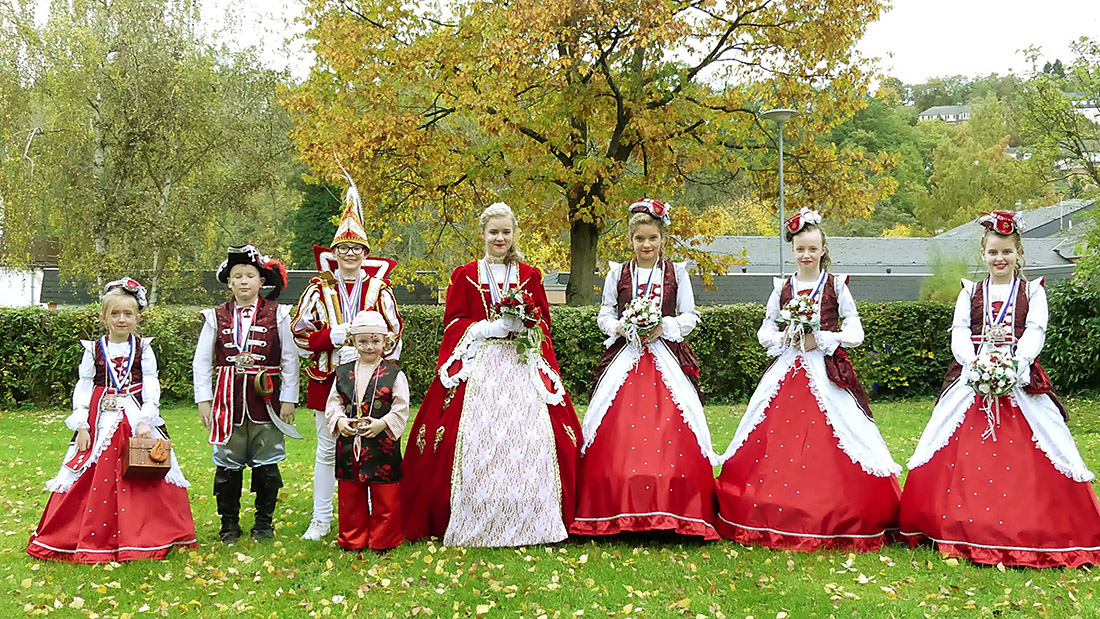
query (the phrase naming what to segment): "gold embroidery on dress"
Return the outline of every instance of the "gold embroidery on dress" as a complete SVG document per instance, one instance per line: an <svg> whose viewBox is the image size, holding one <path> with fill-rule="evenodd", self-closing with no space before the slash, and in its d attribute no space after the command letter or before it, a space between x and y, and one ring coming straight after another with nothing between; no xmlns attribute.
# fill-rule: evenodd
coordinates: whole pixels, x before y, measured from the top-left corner
<svg viewBox="0 0 1100 619"><path fill-rule="evenodd" d="M452 387L448 389L448 390L443 403L443 408L444 410L448 407L452 400L455 394L456 387Z"/></svg>
<svg viewBox="0 0 1100 619"><path fill-rule="evenodd" d="M565 431L572 443L575 448L577 445L577 439L574 431L569 425L563 426Z"/></svg>
<svg viewBox="0 0 1100 619"><path fill-rule="evenodd" d="M439 445L442 441L444 437L444 426L439 426L436 430L433 445L433 451L437 450Z"/></svg>
<svg viewBox="0 0 1100 619"><path fill-rule="evenodd" d="M426 426L422 424L419 430L417 435L416 444L419 450L420 454L423 454L424 450L426 447Z"/></svg>

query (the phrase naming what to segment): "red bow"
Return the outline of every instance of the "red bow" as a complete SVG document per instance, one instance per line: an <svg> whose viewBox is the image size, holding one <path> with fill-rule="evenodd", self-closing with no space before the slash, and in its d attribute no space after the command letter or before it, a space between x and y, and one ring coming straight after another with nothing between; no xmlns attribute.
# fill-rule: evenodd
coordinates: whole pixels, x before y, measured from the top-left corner
<svg viewBox="0 0 1100 619"><path fill-rule="evenodd" d="M1017 217L1016 212L997 210L991 212L982 214L978 221L982 226L1003 235L1009 235L1015 232L1023 232L1022 222Z"/></svg>

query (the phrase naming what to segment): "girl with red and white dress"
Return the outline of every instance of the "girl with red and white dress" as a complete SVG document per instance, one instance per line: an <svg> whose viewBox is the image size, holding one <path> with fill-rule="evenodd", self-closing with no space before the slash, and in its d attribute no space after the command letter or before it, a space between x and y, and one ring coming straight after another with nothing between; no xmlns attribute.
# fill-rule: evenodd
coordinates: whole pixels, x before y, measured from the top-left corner
<svg viewBox="0 0 1100 619"><path fill-rule="evenodd" d="M152 339L135 335L140 310L145 308L145 289L132 278L109 283L102 301L101 318L108 332L96 342L82 341L84 352L73 397L73 412L66 420L67 427L76 433L56 477L45 484L52 492L44 513L28 544L27 553L38 558L83 563L94 563L163 558L175 546L196 546L196 535L185 481L173 451L170 456L171 468L164 479L127 479L122 476L122 457L131 436L169 438L159 414L160 389L155 356L150 346Z"/></svg>
<svg viewBox="0 0 1100 619"><path fill-rule="evenodd" d="M901 509L901 531L912 545L930 540L941 553L989 565L1000 564L1041 568L1100 564L1100 506L1090 481L1095 477L1085 465L1066 424L1066 414L1054 393L1049 378L1038 362L1048 323L1047 300L1041 279L1029 283L1017 274L1023 258L1020 223L1013 212L995 211L978 219L985 228L980 252L990 275L982 282L963 281L952 322L951 345L955 360L945 379L944 388L911 459ZM989 395L978 395L989 383L971 368L972 361L989 362L997 355L1017 365L987 374L1005 377L1004 388L1012 386L1008 395L995 395L1006 389L991 389Z"/></svg>
<svg viewBox="0 0 1100 619"><path fill-rule="evenodd" d="M596 385L583 422L584 444L578 478L577 514L569 533L580 535L608 535L622 532L668 531L709 540L721 538L714 526L715 516L713 464L716 460L698 386L699 367L686 338L699 322L690 280L684 263L673 263L661 256L666 226L670 221L666 204L646 198L630 206L629 232L635 258L626 264L610 263L597 324L608 337L596 374ZM630 319L641 298L651 300L651 320L640 325ZM641 332L640 326L655 324L650 330Z"/></svg>
<svg viewBox="0 0 1100 619"><path fill-rule="evenodd" d="M900 471L870 414L866 396L843 349L862 344L864 332L845 276L830 275L828 249L819 214L804 207L801 212L785 222L785 237L791 244L798 271L788 279L776 279L757 338L775 360L759 382L724 458L724 466L718 478L719 527L723 535L738 542L808 552L823 549L873 551L881 547L897 524L900 490L896 476ZM787 304L800 304L805 314L790 309Z"/></svg>
<svg viewBox="0 0 1100 619"><path fill-rule="evenodd" d="M485 209L480 218L480 234L485 244L485 257L454 269L447 293L442 344L439 352L437 373L417 413L406 448L400 492L407 540L437 535L448 546L497 547L559 542L565 539L573 516L575 471L581 432L574 408L562 385L551 339L549 307L539 270L524 263L515 243L517 221L509 206L498 202ZM517 300L515 295L527 295L531 316L530 324L503 310L504 303ZM521 339L532 347L521 352Z"/></svg>

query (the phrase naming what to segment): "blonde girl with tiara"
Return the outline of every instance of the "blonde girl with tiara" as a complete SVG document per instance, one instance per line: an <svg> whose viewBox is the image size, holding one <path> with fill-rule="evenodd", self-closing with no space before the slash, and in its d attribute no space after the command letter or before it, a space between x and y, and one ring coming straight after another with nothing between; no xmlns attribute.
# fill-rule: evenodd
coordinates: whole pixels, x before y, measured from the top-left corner
<svg viewBox="0 0 1100 619"><path fill-rule="evenodd" d="M1009 565L1042 568L1100 564L1100 505L1090 481L1095 478L1082 459L1066 424L1067 415L1054 393L1049 377L1038 362L1048 326L1048 306L1042 278L1030 282L1019 276L1024 254L1021 238L1022 226L1017 214L1009 211L992 211L977 220L985 228L981 240L981 257L989 274L982 282L963 280L951 325L951 347L954 360L945 378L944 387L911 459L901 506L901 531L911 544L932 543L940 553L988 565Z"/></svg>
<svg viewBox="0 0 1100 619"><path fill-rule="evenodd" d="M160 388L155 357L150 345L152 339L137 336L140 313L145 307L145 288L129 277L108 284L102 302L101 319L108 333L96 341L81 341L84 350L72 399L73 412L64 423L75 433L58 474L45 485L52 492L43 515L27 546L27 553L37 558L80 563L99 563L145 559L162 559L175 546L196 546L195 530L184 478L173 451L170 456L171 468L163 479L124 479L121 459L131 436L169 438L159 412Z"/></svg>
<svg viewBox="0 0 1100 619"><path fill-rule="evenodd" d="M517 245L518 221L509 205L495 202L480 214L479 233L484 245L484 257L455 268L447 291L443 338L438 357L437 373L415 417L402 465L401 499L407 540L439 536L447 546L495 547L550 543L564 540L573 515L575 470L581 431L573 406L562 385L550 335L549 307L539 270L525 263ZM505 311L506 304L525 298L527 322ZM523 353L521 341L531 344Z"/></svg>

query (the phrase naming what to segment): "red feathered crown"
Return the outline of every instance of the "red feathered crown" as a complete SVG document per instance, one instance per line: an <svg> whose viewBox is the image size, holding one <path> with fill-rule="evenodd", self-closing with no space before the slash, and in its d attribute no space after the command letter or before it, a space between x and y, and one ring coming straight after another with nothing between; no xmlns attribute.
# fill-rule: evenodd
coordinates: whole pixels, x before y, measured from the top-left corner
<svg viewBox="0 0 1100 619"><path fill-rule="evenodd" d="M643 198L631 204L629 208L629 213L646 213L655 218L661 221L663 225L667 226L671 224L671 219L669 213L670 207L664 203L655 199Z"/></svg>
<svg viewBox="0 0 1100 619"><path fill-rule="evenodd" d="M996 210L988 213L984 213L977 220L980 225L997 233L1003 235L1009 235L1013 233L1022 233L1024 229L1022 221L1016 212L1008 211Z"/></svg>
<svg viewBox="0 0 1100 619"><path fill-rule="evenodd" d="M287 267L281 262L261 254L257 247L251 243L241 246L229 247L227 251L227 258L219 267L216 272L217 279L222 283L228 283L229 273L233 266L241 264L251 265L257 269L261 277L265 279L264 288L271 288L264 298L272 301L276 300L288 284Z"/></svg>

